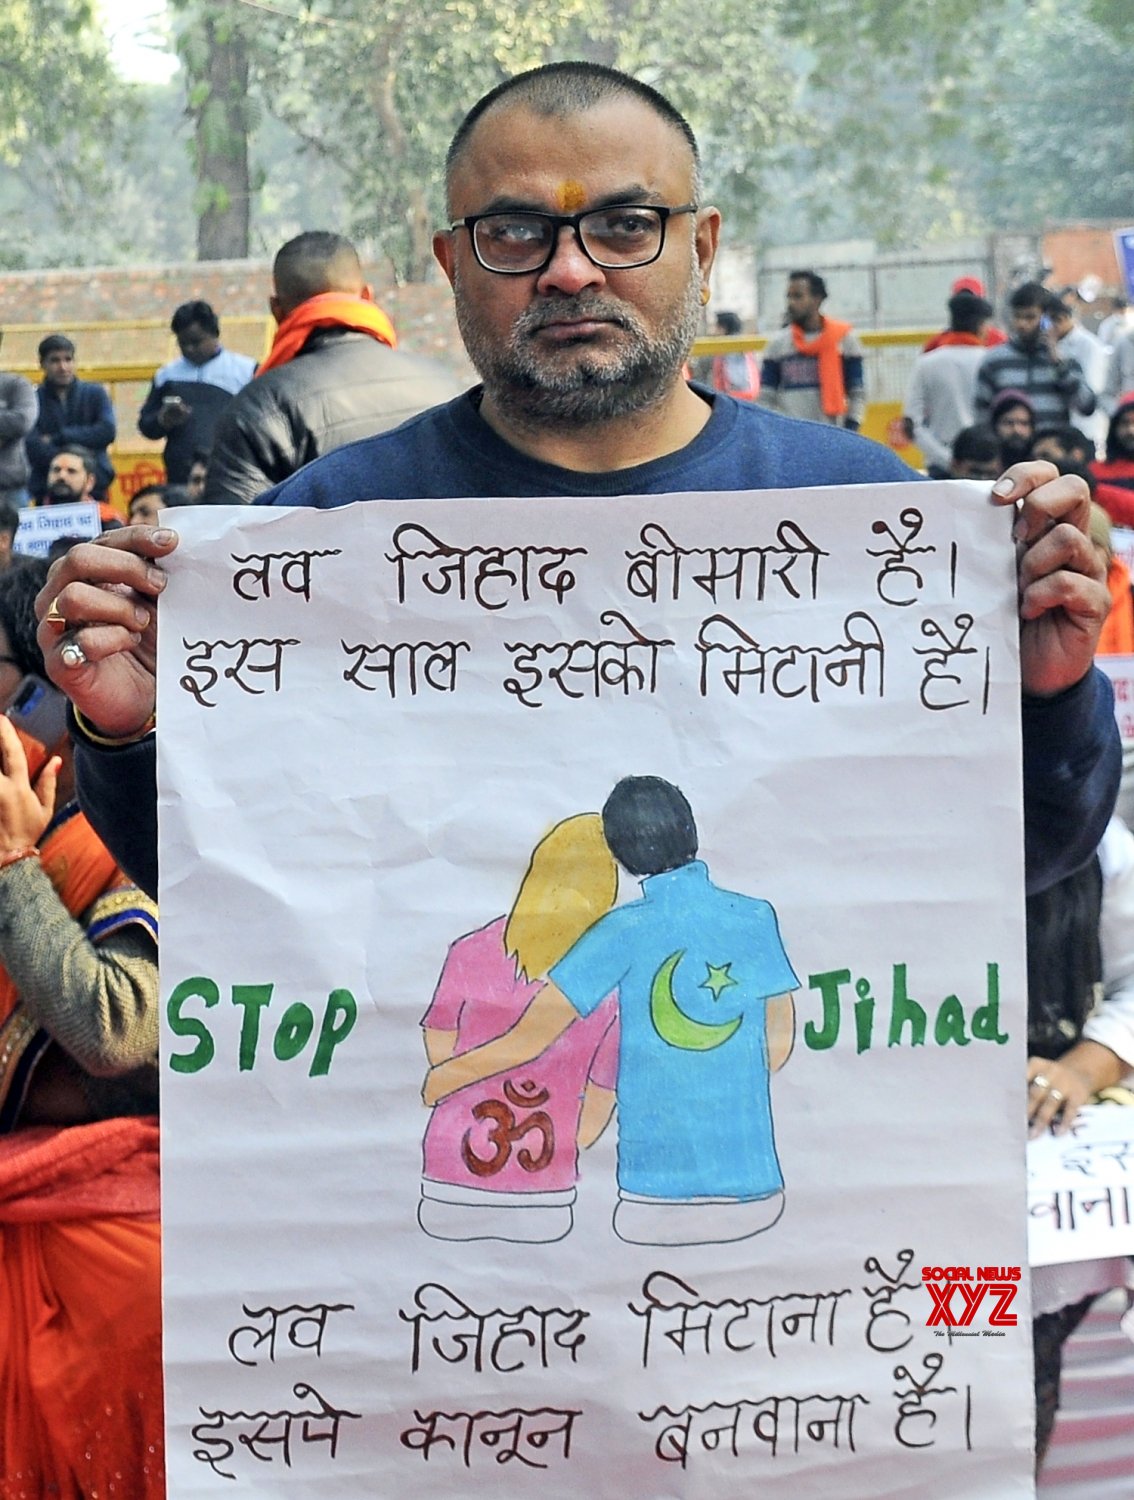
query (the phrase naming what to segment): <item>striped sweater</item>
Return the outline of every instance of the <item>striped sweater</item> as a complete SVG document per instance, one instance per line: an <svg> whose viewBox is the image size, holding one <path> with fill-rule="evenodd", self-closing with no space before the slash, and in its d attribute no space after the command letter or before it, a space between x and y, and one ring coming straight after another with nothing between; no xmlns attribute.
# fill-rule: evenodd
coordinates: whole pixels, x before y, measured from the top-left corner
<svg viewBox="0 0 1134 1500"><path fill-rule="evenodd" d="M1074 357L1056 361L1044 344L1025 348L1010 340L986 352L977 371L974 416L975 421L988 421L991 404L1000 392L1011 389L1025 392L1034 407L1036 429L1068 425L1074 412L1089 414L1095 409L1096 397Z"/></svg>

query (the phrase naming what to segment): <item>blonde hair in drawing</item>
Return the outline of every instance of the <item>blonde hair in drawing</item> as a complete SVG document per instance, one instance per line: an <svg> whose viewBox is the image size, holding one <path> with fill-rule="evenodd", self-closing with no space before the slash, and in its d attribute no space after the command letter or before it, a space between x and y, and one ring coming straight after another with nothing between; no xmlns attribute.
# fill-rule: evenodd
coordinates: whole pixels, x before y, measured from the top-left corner
<svg viewBox="0 0 1134 1500"><path fill-rule="evenodd" d="M543 976L612 905L617 895L618 869L603 837L601 816L591 812L570 817L557 824L535 847L508 919L504 936L505 950L515 960L518 971L530 980Z"/></svg>

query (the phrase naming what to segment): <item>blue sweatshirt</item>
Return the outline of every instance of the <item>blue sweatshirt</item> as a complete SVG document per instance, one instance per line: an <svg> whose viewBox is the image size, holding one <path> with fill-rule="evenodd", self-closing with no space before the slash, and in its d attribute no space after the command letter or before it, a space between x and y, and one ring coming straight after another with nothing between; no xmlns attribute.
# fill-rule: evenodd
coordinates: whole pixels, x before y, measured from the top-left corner
<svg viewBox="0 0 1134 1500"><path fill-rule="evenodd" d="M899 482L920 478L886 448L843 429L793 419L698 388L713 405L709 422L687 447L649 463L609 473L581 473L531 459L512 448L479 418L477 389L415 417L398 428L332 451L263 495L256 503L331 508L366 499L564 495L597 496ZM1113 808L1121 772L1121 751L1109 681L1095 668L1079 683L1054 699L1024 699L1022 708L1026 884L1029 893L1051 886L1092 858ZM158 883L154 736L127 747L109 748L92 743L72 724L80 801L100 837L133 879L153 896Z"/></svg>

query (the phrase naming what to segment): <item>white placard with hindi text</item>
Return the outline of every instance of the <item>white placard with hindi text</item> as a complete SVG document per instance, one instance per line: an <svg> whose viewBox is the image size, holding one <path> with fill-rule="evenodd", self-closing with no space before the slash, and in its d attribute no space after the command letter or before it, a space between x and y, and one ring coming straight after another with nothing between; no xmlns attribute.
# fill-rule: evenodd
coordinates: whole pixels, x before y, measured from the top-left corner
<svg viewBox="0 0 1134 1500"><path fill-rule="evenodd" d="M1047 1133L1028 1143L1029 1256L1032 1266L1051 1265L1134 1254L1134 1109L1100 1104L1080 1110L1067 1135Z"/></svg>
<svg viewBox="0 0 1134 1500"><path fill-rule="evenodd" d="M60 538L94 540L101 534L102 528L98 504L92 501L23 507L19 509L19 522L12 549L19 554L38 557L46 557L52 544Z"/></svg>
<svg viewBox="0 0 1134 1500"><path fill-rule="evenodd" d="M181 540L161 607L159 798L162 849L163 1190L169 1495L173 1496L615 1497L1016 1497L1032 1494L1032 1410L1024 1181L1025 990L1017 620L1012 518L977 486L921 484L835 490L585 499L373 502L330 512L201 508L170 513ZM481 1066L482 1044L520 1059L425 1108L427 1059ZM672 788L688 803L697 847L666 866L673 832ZM617 785L605 832L625 861L604 888L596 817Z"/></svg>

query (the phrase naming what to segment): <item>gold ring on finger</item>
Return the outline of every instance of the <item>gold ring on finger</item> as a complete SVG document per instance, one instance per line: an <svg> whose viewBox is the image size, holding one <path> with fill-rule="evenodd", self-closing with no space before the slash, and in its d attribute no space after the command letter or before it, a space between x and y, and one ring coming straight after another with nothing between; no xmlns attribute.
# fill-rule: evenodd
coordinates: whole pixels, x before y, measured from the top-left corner
<svg viewBox="0 0 1134 1500"><path fill-rule="evenodd" d="M44 618L44 622L60 633L67 629L67 621L58 609L58 596L52 600Z"/></svg>

